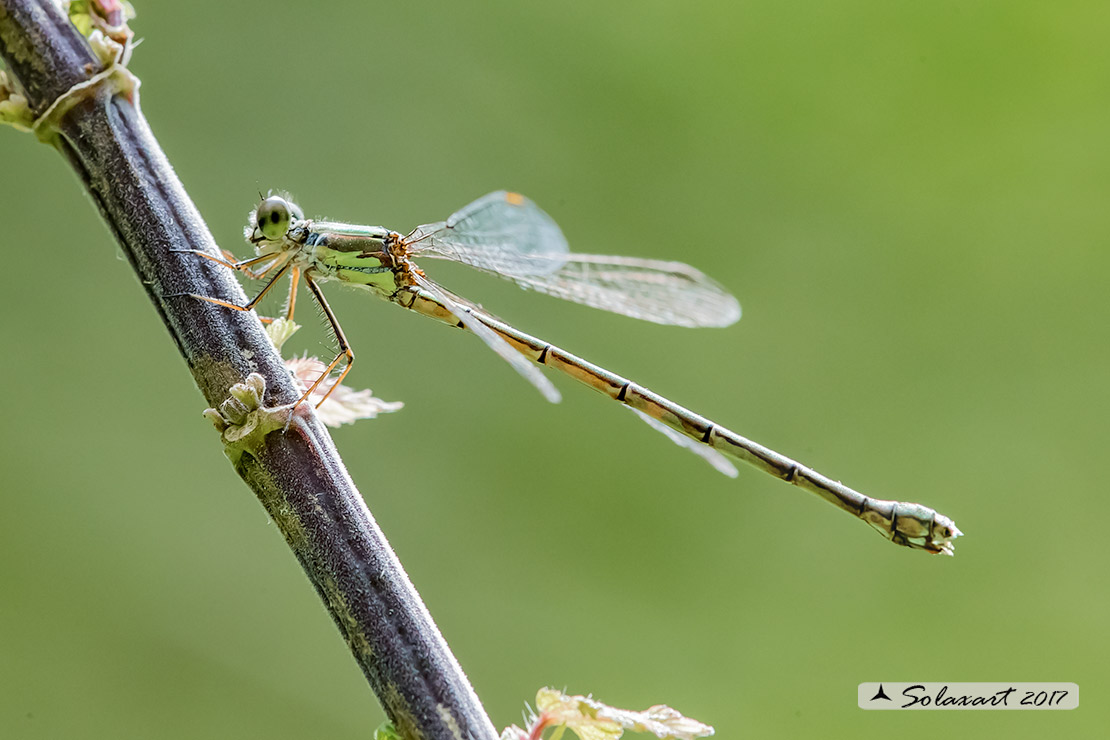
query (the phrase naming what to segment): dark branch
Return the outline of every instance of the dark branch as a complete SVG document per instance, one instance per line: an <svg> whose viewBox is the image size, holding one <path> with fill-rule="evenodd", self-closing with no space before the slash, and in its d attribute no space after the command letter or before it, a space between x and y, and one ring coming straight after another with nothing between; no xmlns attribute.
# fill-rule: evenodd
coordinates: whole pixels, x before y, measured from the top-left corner
<svg viewBox="0 0 1110 740"><path fill-rule="evenodd" d="M282 532L319 593L392 721L405 738L495 740L496 732L416 592L348 476L330 437L312 412L302 404L286 430L268 434L256 448L237 457L236 470L252 488ZM201 250L216 254L216 244L157 143L135 102L104 89L77 103L61 116L55 145L72 166L129 259L210 405L217 406L227 397L229 387L256 371L266 378L268 404L291 403L300 396L255 315L223 309L187 296L193 292L243 304L246 298L229 270L175 250ZM34 115L41 115L61 96L102 69L84 39L52 3L29 0L0 0L0 51L11 75L21 84Z"/></svg>

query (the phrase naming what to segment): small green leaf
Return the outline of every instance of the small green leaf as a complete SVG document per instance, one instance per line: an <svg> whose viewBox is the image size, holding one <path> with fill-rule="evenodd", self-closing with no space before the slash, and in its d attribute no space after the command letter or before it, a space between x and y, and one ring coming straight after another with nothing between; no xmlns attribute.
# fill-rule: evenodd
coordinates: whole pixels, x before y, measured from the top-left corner
<svg viewBox="0 0 1110 740"><path fill-rule="evenodd" d="M295 332L301 328L300 325L291 320L281 317L275 319L265 326L265 331L276 348L280 351L282 346Z"/></svg>

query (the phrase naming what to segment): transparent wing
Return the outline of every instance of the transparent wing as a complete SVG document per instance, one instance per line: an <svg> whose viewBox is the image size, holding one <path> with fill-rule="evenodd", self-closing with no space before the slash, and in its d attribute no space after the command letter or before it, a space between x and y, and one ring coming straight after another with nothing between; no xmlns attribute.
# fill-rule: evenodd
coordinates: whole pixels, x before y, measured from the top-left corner
<svg viewBox="0 0 1110 740"><path fill-rule="evenodd" d="M599 309L661 324L689 327L717 327L730 325L740 319L741 311L737 300L717 283L696 269L684 263L615 256L589 255L570 253L559 259L560 264L553 269L518 270L513 273L505 273L470 260L459 260L484 271L510 280L525 288ZM554 262L537 254L523 259L533 262Z"/></svg>
<svg viewBox="0 0 1110 740"><path fill-rule="evenodd" d="M522 195L505 191L498 191L482 197L454 213L445 221L419 226L404 240L412 253L458 262L501 275L528 275L556 271L562 264L562 259L570 252L565 238L555 221L533 202Z"/></svg>
<svg viewBox="0 0 1110 740"><path fill-rule="evenodd" d="M411 255L456 261L515 282L521 287L608 311L658 323L688 327L728 326L740 318L740 307L735 298L703 273L683 263L624 257L571 254L565 238L555 221L530 200L518 194L500 191L486 195L461 209L445 221L418 227L405 240Z"/></svg>
<svg viewBox="0 0 1110 740"><path fill-rule="evenodd" d="M662 422L635 408L628 406L624 406L641 418L644 422L679 446L692 452L705 460L718 471L732 478L738 477L739 473L735 466L721 452L697 442L669 427Z"/></svg>
<svg viewBox="0 0 1110 740"><path fill-rule="evenodd" d="M477 336L491 349L507 362L521 375L538 389L549 402L556 403L561 402L561 395L548 378L523 355L516 351L503 339L476 317L471 307L463 305L448 297L447 292L428 279L414 273L412 277L415 283L458 318L467 329Z"/></svg>

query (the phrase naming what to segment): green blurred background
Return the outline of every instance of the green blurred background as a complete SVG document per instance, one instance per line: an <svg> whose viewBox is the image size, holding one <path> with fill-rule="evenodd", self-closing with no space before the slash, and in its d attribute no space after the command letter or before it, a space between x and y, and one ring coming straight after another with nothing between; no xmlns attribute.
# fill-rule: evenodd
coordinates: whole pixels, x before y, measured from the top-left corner
<svg viewBox="0 0 1110 740"><path fill-rule="evenodd" d="M719 737L1100 737L1108 723L1106 528L1110 507L1101 477L1106 429L1110 54L1106 3L610 2L137 3L142 110L221 245L247 255L240 231L259 189L290 188L308 213L408 230L503 186L529 194L559 221L576 250L685 260L713 276L739 296L746 316L726 331L658 327L560 302L437 262L435 277L521 327L645 385L874 496L922 501L952 516L965 532L953 560L899 549L821 501L749 468L730 481L589 391L557 378L566 400L552 407L473 338L332 285L327 292L361 358L350 381L407 404L404 411L334 433L352 474L499 728L516 721L538 687L549 684L634 709L661 702L716 726ZM0 545L0 738L367 737L384 715L285 543L225 459L186 368L120 252L61 158L26 135L0 129L0 198L7 277L0 299L2 530ZM1071 712L874 713L856 708L856 684L879 680L1079 682L1082 708ZM326 355L326 340L308 311L302 345Z"/></svg>

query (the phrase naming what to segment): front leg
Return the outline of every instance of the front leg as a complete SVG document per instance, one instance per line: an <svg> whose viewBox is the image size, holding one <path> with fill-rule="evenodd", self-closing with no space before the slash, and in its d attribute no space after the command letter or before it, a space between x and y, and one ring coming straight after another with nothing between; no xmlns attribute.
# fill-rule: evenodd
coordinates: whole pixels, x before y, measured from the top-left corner
<svg viewBox="0 0 1110 740"><path fill-rule="evenodd" d="M241 261L235 260L234 255L226 250L221 250L222 258L200 250L171 250L178 253L187 253L194 254L233 270L244 272L253 279L261 278L278 264L277 260L282 255L268 254ZM267 261L275 262L259 273L249 269L252 265L261 263Z"/></svg>
<svg viewBox="0 0 1110 740"><path fill-rule="evenodd" d="M178 252L195 254L230 269L242 272L252 279L264 279L271 271L280 266L278 273L247 306L239 306L221 300L195 294L188 294L199 299L236 310L249 311L257 304L289 266L290 261L287 256L280 254L268 254L236 262L234 255L226 250L221 250L223 258L198 250L172 250ZM293 267L290 291L287 299L285 317L288 321L292 321L300 270ZM272 262L258 273L249 267L267 261ZM275 319L267 317L259 317L263 323L270 323Z"/></svg>
<svg viewBox="0 0 1110 740"><path fill-rule="evenodd" d="M242 306L215 298L196 294L189 294L198 299L238 311L251 311L291 267L290 261L286 260L282 266L256 296L244 306ZM230 263L225 263L218 258L200 252L196 252L215 262L225 265L234 269L241 269ZM296 283L293 283L293 291L296 287ZM295 272L300 272L295 267ZM247 260L247 264L253 261ZM291 309L289 312L291 318Z"/></svg>

